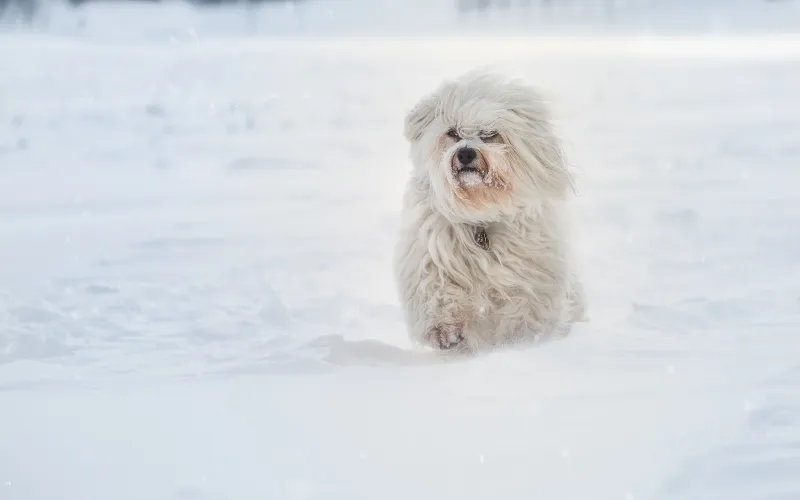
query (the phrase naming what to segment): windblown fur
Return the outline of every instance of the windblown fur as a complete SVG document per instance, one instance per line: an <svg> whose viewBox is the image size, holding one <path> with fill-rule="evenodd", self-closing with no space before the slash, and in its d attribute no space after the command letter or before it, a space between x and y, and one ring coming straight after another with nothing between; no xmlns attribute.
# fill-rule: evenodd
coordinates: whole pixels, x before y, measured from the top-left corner
<svg viewBox="0 0 800 500"><path fill-rule="evenodd" d="M395 254L395 274L406 321L411 339L437 349L455 348L470 351L526 338L565 332L571 322L585 319L583 289L570 261L567 221L563 207L573 183L558 139L551 124L549 112L536 90L521 82L482 71L474 71L445 83L419 101L405 117L404 134L409 143L413 167L403 200L401 231ZM475 230L485 230L487 246L476 240Z"/></svg>

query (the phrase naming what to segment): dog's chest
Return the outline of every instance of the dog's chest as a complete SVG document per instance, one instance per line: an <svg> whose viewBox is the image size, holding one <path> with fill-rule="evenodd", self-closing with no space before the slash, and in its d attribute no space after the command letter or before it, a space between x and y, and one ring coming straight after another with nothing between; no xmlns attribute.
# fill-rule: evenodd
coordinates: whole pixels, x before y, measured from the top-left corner
<svg viewBox="0 0 800 500"><path fill-rule="evenodd" d="M537 284L545 284L556 279L558 263L557 250L548 240L540 235L502 227L475 227L471 228L470 248L464 257L472 262L467 263L479 277L479 282L486 287L500 290L513 288L522 291L522 289L537 288Z"/></svg>

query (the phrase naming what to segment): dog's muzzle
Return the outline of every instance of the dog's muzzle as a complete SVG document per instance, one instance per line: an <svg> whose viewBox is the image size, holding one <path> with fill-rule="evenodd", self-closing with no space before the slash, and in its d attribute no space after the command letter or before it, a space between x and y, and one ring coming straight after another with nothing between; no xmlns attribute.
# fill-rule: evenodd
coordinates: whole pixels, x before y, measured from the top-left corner
<svg viewBox="0 0 800 500"><path fill-rule="evenodd" d="M456 153L456 173L475 172L473 173L481 174L476 161L478 155L476 149L469 147L461 147Z"/></svg>

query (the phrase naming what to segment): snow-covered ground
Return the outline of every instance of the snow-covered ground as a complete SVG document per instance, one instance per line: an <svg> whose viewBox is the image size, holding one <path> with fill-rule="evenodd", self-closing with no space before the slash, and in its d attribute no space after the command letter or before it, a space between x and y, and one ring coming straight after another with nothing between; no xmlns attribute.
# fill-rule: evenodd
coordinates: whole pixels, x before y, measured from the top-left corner
<svg viewBox="0 0 800 500"><path fill-rule="evenodd" d="M300 40L180 38L171 43L110 43L36 35L0 35L0 500L278 500L299 498L333 500L533 500L786 500L800 498L800 97L800 38L625 38ZM495 63L528 77L550 92L572 161L580 171L576 206L578 249L589 295L591 320L561 341L458 361L411 348L405 335L391 276L391 256L403 183L409 168L401 132L405 109L442 78L481 63Z"/></svg>

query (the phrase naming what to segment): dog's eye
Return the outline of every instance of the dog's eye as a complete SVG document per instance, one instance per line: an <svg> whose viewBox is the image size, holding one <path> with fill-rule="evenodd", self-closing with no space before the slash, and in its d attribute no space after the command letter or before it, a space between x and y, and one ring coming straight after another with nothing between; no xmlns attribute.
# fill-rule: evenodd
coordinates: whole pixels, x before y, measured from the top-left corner
<svg viewBox="0 0 800 500"><path fill-rule="evenodd" d="M480 134L481 138L485 140L489 140L497 138L498 136L499 135L497 131L485 131Z"/></svg>
<svg viewBox="0 0 800 500"><path fill-rule="evenodd" d="M454 139L459 140L461 139L455 128L452 128L447 131L447 136Z"/></svg>

